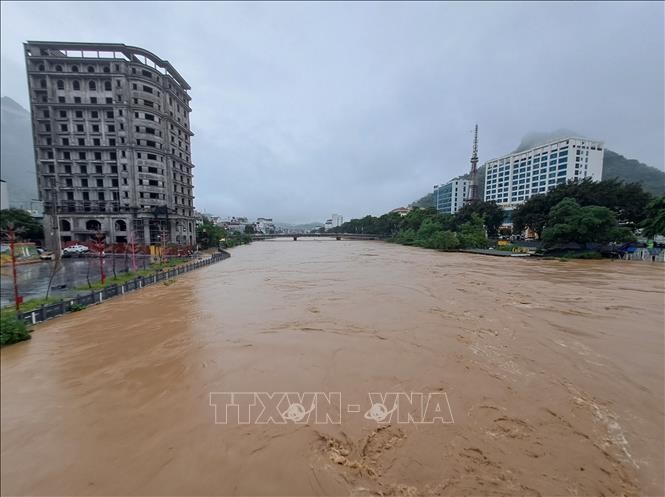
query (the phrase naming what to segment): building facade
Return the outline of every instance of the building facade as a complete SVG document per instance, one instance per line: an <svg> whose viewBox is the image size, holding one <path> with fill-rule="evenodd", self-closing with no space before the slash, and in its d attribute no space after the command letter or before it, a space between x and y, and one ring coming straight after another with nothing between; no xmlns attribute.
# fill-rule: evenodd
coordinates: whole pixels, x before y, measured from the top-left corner
<svg viewBox="0 0 665 497"><path fill-rule="evenodd" d="M509 212L515 207L522 204L533 195L542 194L567 181L588 178L598 181L602 179L603 158L604 152L602 142L578 138L565 138L548 143L486 162L485 201L493 201Z"/></svg>
<svg viewBox="0 0 665 497"><path fill-rule="evenodd" d="M338 214L332 214L331 219L331 223L333 228L338 227L342 225L344 221L343 216Z"/></svg>
<svg viewBox="0 0 665 497"><path fill-rule="evenodd" d="M275 232L275 227L272 218L257 218L255 225L255 232L265 234L270 234Z"/></svg>
<svg viewBox="0 0 665 497"><path fill-rule="evenodd" d="M121 44L106 43L96 44L28 41L24 45L31 108L36 170L40 197L44 204L44 226L47 246L57 248L67 241L87 241L101 232L108 243L134 242L144 244L171 243L181 245L196 244L192 175L190 112L190 86L168 62L146 50Z"/></svg>
<svg viewBox="0 0 665 497"><path fill-rule="evenodd" d="M0 210L4 210L9 208L9 200L8 185L4 180L0 179Z"/></svg>
<svg viewBox="0 0 665 497"><path fill-rule="evenodd" d="M470 180L462 179L455 179L444 184L434 186L434 204L438 212L442 213L453 214L457 212L463 205L468 196L471 184Z"/></svg>

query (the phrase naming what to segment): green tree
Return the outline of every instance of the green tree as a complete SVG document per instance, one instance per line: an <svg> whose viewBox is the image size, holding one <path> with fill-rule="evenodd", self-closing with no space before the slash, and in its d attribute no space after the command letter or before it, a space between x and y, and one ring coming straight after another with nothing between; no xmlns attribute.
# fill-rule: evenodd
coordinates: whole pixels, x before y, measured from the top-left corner
<svg viewBox="0 0 665 497"><path fill-rule="evenodd" d="M445 230L434 232L428 240L425 246L427 248L442 250L453 250L459 248L460 242L457 236L453 231Z"/></svg>
<svg viewBox="0 0 665 497"><path fill-rule="evenodd" d="M646 211L647 216L642 225L644 229L644 235L648 237L653 237L657 235L665 235L665 196L663 196L652 200L647 206Z"/></svg>
<svg viewBox="0 0 665 497"><path fill-rule="evenodd" d="M478 214L473 213L469 221L460 225L457 235L461 248L487 248L487 239L483 219Z"/></svg>
<svg viewBox="0 0 665 497"><path fill-rule="evenodd" d="M395 236L394 241L401 244L408 245L413 245L416 239L417 235L416 231L412 229L405 229L407 230L402 230Z"/></svg>
<svg viewBox="0 0 665 497"><path fill-rule="evenodd" d="M634 239L630 230L618 226L615 213L610 208L599 206L587 206L581 207L573 198L565 198L551 210L546 227L543 232L543 242L545 247L551 247L555 245L574 242L582 244L593 243L623 242Z"/></svg>
<svg viewBox="0 0 665 497"><path fill-rule="evenodd" d="M476 201L465 204L457 213L457 223L460 225L470 221L472 216L476 214L481 217L484 224L487 230L488 235L492 236L496 236L505 216L504 210L499 207L494 201L487 202L481 201Z"/></svg>
<svg viewBox="0 0 665 497"><path fill-rule="evenodd" d="M200 245L203 249L218 247L220 239L228 237L225 229L215 224L208 218L204 217L202 223L197 226L197 239Z"/></svg>
<svg viewBox="0 0 665 497"><path fill-rule="evenodd" d="M542 238L542 233L548 218L549 212L552 208L550 199L545 195L536 195L527 200L525 203L517 207L512 213L513 233L522 233L526 228L530 229L536 233L538 238Z"/></svg>
<svg viewBox="0 0 665 497"><path fill-rule="evenodd" d="M401 219L400 226L400 230L411 229L417 231L420 227L424 220L430 218L436 218L438 214L435 208L427 208L425 209L414 209Z"/></svg>
<svg viewBox="0 0 665 497"><path fill-rule="evenodd" d="M572 198L581 206L598 206L608 208L615 212L619 222L639 226L646 218L646 208L652 197L636 183L624 183L615 179L594 182L589 177L583 180L571 181L558 185L546 194L532 197L513 211L513 225L516 232L529 228L541 236L550 211L555 206L565 198Z"/></svg>
<svg viewBox="0 0 665 497"><path fill-rule="evenodd" d="M26 210L12 208L6 209L0 211L0 229L7 230L12 223L16 233L17 239L23 240L38 241L43 240L44 236L43 228L41 223L33 218Z"/></svg>
<svg viewBox="0 0 665 497"><path fill-rule="evenodd" d="M254 234L255 234L255 230L254 225L250 224L246 224L244 229L244 233L249 235Z"/></svg>

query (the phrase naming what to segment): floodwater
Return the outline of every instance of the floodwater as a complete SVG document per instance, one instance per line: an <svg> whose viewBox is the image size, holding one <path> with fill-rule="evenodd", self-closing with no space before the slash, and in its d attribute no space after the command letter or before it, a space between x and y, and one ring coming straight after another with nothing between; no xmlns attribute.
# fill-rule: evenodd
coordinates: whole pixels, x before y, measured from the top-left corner
<svg viewBox="0 0 665 497"><path fill-rule="evenodd" d="M613 261L546 261L444 253L377 242L298 239L265 241L234 249L229 260L182 276L171 286L156 285L35 327L33 340L1 349L1 487L3 495L404 495L663 495L665 270L662 265ZM327 407L340 407L339 423L296 422L239 424L230 414L225 425L211 404L211 392L340 392ZM428 416L390 418L387 424L367 416L370 392L445 393L450 412L428 424ZM409 413L423 412L414 403Z"/></svg>

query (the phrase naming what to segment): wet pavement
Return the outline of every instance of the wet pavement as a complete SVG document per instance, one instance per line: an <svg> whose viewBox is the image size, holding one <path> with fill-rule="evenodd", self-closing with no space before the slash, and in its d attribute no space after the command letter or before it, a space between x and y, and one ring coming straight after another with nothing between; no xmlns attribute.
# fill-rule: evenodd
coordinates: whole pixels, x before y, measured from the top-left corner
<svg viewBox="0 0 665 497"><path fill-rule="evenodd" d="M77 292L76 287L87 286L88 280L93 284L100 281L100 261L98 257L72 257L62 259L60 267L53 277L50 295L54 297L64 297L73 296L86 290L81 290ZM45 297L48 285L56 261L40 261L27 264L21 264L17 266L17 274L19 293L25 301L34 298ZM1 268L0 289L0 303L2 307L12 304L14 300L14 293L11 266L7 265ZM123 255L114 257L107 256L101 261L107 277L113 276L114 258L115 260L115 273L119 274L127 271L132 265L131 260ZM149 257L136 256L136 264L139 269L149 265Z"/></svg>

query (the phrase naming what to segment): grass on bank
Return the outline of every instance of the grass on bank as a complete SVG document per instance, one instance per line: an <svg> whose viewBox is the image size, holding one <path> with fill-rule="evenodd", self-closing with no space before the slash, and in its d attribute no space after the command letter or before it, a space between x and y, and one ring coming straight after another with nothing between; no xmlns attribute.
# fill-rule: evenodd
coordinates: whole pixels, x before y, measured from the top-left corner
<svg viewBox="0 0 665 497"><path fill-rule="evenodd" d="M152 275L156 272L176 267L185 263L190 262L190 259L179 258L175 258L164 262L150 264L146 269L138 269L134 272L130 271L113 276L107 277L103 286L100 280L88 285L81 285L74 288L77 291L92 291L101 289L113 284L121 285L138 277L147 277Z"/></svg>

